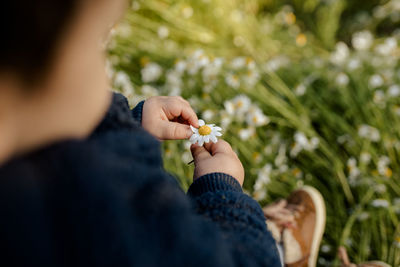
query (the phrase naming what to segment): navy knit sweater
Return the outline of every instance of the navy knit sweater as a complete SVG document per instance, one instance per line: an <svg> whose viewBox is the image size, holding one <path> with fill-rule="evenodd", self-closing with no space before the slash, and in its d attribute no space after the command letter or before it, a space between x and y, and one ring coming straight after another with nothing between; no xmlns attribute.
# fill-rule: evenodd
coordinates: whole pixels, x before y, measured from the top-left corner
<svg viewBox="0 0 400 267"><path fill-rule="evenodd" d="M240 184L228 174L216 173L201 177L192 184L187 194L182 191L173 177L163 170L159 142L152 137L140 126L142 103L131 111L124 96L114 94L112 104L106 116L91 136L85 140L65 140L12 160L0 166L0 266L204 266L280 266L275 243L266 228L263 213L258 203L243 193Z"/></svg>

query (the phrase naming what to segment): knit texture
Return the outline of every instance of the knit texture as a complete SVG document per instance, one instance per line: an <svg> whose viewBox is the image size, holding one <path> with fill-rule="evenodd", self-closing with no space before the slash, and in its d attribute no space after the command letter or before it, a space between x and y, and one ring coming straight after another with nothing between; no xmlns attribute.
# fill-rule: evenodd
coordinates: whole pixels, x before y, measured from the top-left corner
<svg viewBox="0 0 400 267"><path fill-rule="evenodd" d="M227 174L221 173L212 173L200 177L203 179L198 179L190 186L188 191L188 195L195 197L202 195L204 193L208 192L227 191L242 192L242 188L238 181L231 176Z"/></svg>
<svg viewBox="0 0 400 267"><path fill-rule="evenodd" d="M90 137L84 140L64 140L11 160L0 167L0 259L7 266L239 266L281 266L275 244L265 225L263 213L258 203L242 192L240 186L233 177L219 173L207 175L198 179L190 188L188 196L181 190L174 178L163 170L159 142L144 130L134 117L124 96L115 94L110 109L104 119Z"/></svg>

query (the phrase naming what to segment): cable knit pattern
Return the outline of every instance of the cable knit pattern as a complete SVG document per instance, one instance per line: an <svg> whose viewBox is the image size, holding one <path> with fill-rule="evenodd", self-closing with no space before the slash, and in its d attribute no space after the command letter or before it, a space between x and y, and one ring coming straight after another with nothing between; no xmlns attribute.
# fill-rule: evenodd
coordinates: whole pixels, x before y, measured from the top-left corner
<svg viewBox="0 0 400 267"><path fill-rule="evenodd" d="M198 196L206 192L229 191L242 192L242 189L238 181L231 176L227 174L221 173L213 173L202 176L201 179L197 179L190 187L188 191L188 195L193 196Z"/></svg>
<svg viewBox="0 0 400 267"><path fill-rule="evenodd" d="M200 178L191 186L188 196L181 190L172 176L164 171L160 151L160 142L143 130L129 109L126 99L120 95L115 94L109 111L92 135L85 140L65 140L11 160L0 167L0 259L9 266L173 266L281 266L274 242L266 227L262 210L256 202L242 192L240 186L233 177L219 173L211 174Z"/></svg>

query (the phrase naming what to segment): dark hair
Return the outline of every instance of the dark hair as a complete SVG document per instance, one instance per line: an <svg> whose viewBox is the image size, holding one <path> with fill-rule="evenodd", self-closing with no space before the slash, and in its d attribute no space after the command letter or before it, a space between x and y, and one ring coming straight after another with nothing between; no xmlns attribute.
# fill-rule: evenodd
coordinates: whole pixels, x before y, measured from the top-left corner
<svg viewBox="0 0 400 267"><path fill-rule="evenodd" d="M48 68L59 39L73 14L79 0L6 0L1 3L0 19L3 30L0 45L0 71L7 71L14 72L26 81L32 82L41 78Z"/></svg>

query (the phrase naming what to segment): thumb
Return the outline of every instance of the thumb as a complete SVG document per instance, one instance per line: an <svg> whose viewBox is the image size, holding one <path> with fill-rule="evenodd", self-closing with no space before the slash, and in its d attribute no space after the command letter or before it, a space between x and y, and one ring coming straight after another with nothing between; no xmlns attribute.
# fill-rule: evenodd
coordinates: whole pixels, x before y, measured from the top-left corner
<svg viewBox="0 0 400 267"><path fill-rule="evenodd" d="M162 128L161 135L161 139L168 140L188 139L193 133L189 125L183 124L177 122L163 121L161 125L161 130Z"/></svg>
<svg viewBox="0 0 400 267"><path fill-rule="evenodd" d="M197 146L199 145L195 144L191 146L191 152L193 157L195 161L195 163L207 158L211 157L210 153L202 146Z"/></svg>

